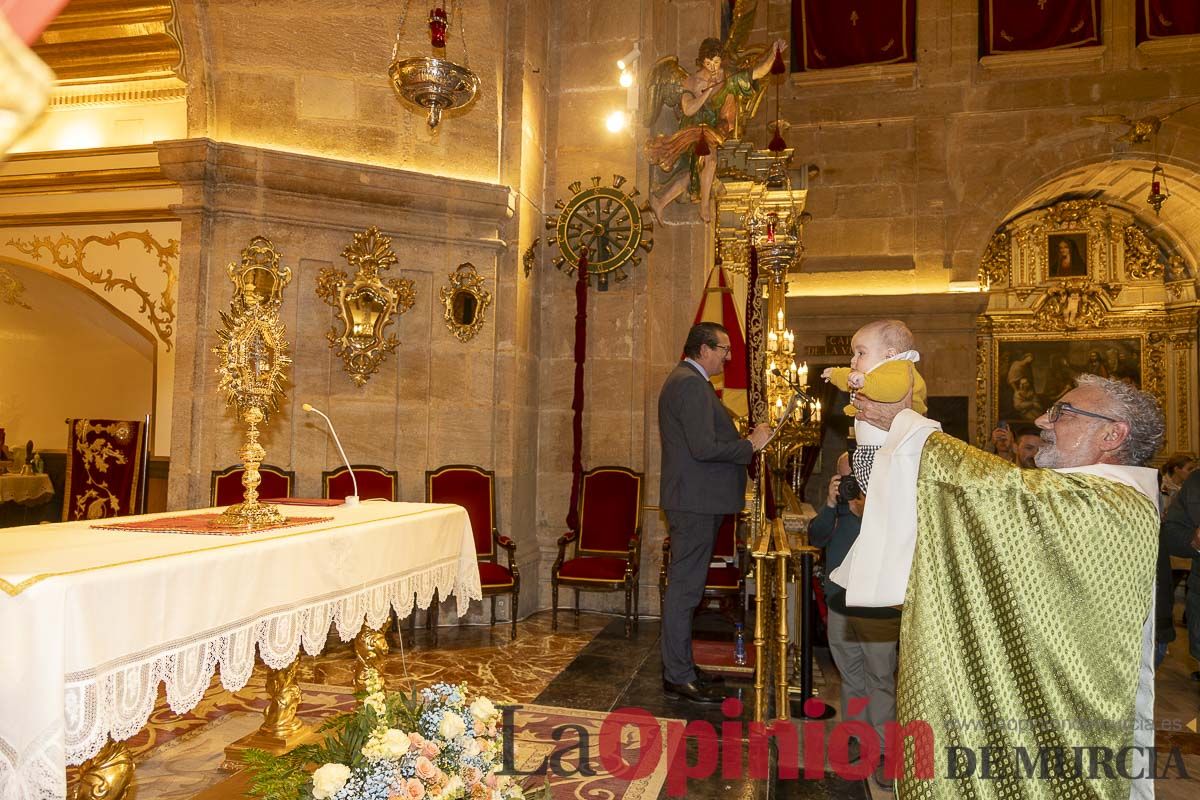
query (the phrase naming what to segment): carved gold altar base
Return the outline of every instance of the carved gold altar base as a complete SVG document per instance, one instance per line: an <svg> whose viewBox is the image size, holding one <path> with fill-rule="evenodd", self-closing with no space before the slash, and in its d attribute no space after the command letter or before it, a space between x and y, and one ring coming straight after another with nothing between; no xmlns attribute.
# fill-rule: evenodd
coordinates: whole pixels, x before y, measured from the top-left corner
<svg viewBox="0 0 1200 800"><path fill-rule="evenodd" d="M125 800L131 787L134 768L132 756L124 742L116 742L110 739L95 756L82 764L80 768L78 782L71 795L71 800Z"/></svg>
<svg viewBox="0 0 1200 800"><path fill-rule="evenodd" d="M264 721L258 730L241 738L225 748L225 759L220 768L229 771L241 770L245 765L245 750L260 749L278 756L300 745L322 740L326 736L315 727L304 725L297 715L302 694L296 680L298 658L282 670L269 669L266 684L269 702L264 712ZM389 650L385 635L378 629L364 627L354 639L354 651L358 665L355 680L355 692L362 692L371 669L382 678L382 660Z"/></svg>
<svg viewBox="0 0 1200 800"><path fill-rule="evenodd" d="M756 650L754 681L754 721L763 722L770 715L777 720L790 718L788 624L787 610L789 567L793 555L781 519L765 521L753 538L752 557L754 561L755 591L755 614L754 643ZM771 715L770 697L774 696L774 711Z"/></svg>

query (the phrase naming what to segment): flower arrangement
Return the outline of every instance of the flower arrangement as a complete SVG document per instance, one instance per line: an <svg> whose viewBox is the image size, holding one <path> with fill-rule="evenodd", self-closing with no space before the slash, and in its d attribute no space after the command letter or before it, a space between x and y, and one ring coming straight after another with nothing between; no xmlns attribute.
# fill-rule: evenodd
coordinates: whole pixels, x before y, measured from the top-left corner
<svg viewBox="0 0 1200 800"><path fill-rule="evenodd" d="M502 756L501 712L484 696L470 698L467 685L436 684L407 696L397 692L385 692L377 672L368 669L362 702L356 712L328 720L320 730L332 732L321 744L304 745L278 757L257 749L246 752L246 762L253 771L250 793L268 800L521 800L527 796L512 777L498 774ZM311 764L320 765L310 774Z"/></svg>

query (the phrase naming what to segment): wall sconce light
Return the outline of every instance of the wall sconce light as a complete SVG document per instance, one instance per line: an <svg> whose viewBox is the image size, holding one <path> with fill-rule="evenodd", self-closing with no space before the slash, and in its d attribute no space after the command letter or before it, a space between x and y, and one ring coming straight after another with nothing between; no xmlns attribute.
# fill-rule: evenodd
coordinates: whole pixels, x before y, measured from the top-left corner
<svg viewBox="0 0 1200 800"><path fill-rule="evenodd" d="M625 111L619 110L615 110L608 115L606 119L606 126L607 130L613 133L618 133L624 130L628 123L628 117Z"/></svg>

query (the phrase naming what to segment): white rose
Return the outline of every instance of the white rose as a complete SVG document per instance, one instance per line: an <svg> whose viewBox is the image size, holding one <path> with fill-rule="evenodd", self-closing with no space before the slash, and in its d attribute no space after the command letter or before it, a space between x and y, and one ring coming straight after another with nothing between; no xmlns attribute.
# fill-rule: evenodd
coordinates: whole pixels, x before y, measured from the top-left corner
<svg viewBox="0 0 1200 800"><path fill-rule="evenodd" d="M485 723L496 713L496 707L490 700L484 697L479 697L471 704L469 709L473 717L481 722Z"/></svg>
<svg viewBox="0 0 1200 800"><path fill-rule="evenodd" d="M408 734L403 731L393 728L386 731L382 737L382 745L389 758L398 759L408 752L410 745L410 740Z"/></svg>
<svg viewBox="0 0 1200 800"><path fill-rule="evenodd" d="M448 741L452 740L465 732L466 728L465 724L462 719L458 714L451 712L447 712L443 717L439 725L438 733L443 740Z"/></svg>
<svg viewBox="0 0 1200 800"><path fill-rule="evenodd" d="M460 745L463 749L464 755L471 757L478 755L481 751L481 747L479 742L476 739L464 736L460 741Z"/></svg>
<svg viewBox="0 0 1200 800"><path fill-rule="evenodd" d="M346 783L351 773L350 768L342 764L328 763L316 770L313 775L313 794L314 800L325 800L338 792Z"/></svg>

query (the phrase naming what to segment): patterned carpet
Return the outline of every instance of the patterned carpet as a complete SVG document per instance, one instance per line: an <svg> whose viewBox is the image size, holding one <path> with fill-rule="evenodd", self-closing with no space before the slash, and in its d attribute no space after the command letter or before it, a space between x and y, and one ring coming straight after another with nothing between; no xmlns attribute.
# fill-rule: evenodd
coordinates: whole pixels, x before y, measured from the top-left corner
<svg viewBox="0 0 1200 800"><path fill-rule="evenodd" d="M393 635L392 650L383 663L388 688L398 690L424 686L438 681L466 683L498 704L529 703L611 619L584 613L576 624L568 615L557 632L551 632L549 614L538 614L518 624L518 639L509 640L509 626L442 629L438 648L433 648L429 632L418 631L415 641L409 641L406 627L403 656ZM262 722L261 714L266 705L265 671L260 665L246 686L237 692L224 691L216 677L199 705L185 716L172 714L162 693L147 726L127 742L137 764L136 780L138 800L185 800L229 777L219 769L225 746L256 729ZM299 714L306 723L316 723L329 716L350 710L353 706L354 656L348 644L337 643L315 658L303 656L297 672L303 696ZM531 731L522 730L517 737L527 743L518 748L518 763L533 763L541 749L537 742L536 724ZM648 789L656 779L652 774L635 788ZM69 770L68 779L73 784L76 770ZM560 714L589 713L558 710ZM524 717L517 716L522 729Z"/></svg>

